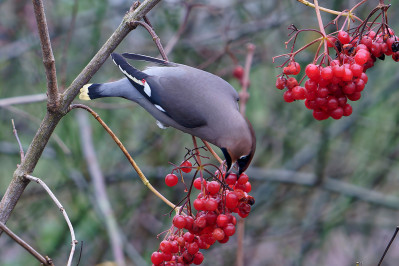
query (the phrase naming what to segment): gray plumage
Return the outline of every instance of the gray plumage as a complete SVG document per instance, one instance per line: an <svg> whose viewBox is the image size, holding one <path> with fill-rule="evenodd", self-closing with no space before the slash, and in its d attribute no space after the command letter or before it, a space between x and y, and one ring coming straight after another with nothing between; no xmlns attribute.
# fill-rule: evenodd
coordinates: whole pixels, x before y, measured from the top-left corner
<svg viewBox="0 0 399 266"><path fill-rule="evenodd" d="M105 97L122 97L138 103L155 118L164 126L170 126L203 139L222 148L229 168L232 163L238 161L240 173L247 168L253 156L255 149L255 137L251 125L240 113L238 109L238 94L231 85L219 77L210 73L184 65L169 62L141 55L131 54L123 54L123 56L113 53L112 59L125 75L126 78L113 82L102 84L89 84L82 88L80 98L86 100ZM129 65L123 57L135 60L142 60L155 63L159 65L140 71Z"/></svg>

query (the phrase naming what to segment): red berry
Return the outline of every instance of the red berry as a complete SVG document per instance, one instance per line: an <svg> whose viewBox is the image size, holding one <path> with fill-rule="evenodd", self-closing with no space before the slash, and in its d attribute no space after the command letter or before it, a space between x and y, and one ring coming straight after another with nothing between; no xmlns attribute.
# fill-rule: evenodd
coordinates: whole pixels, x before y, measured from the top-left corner
<svg viewBox="0 0 399 266"><path fill-rule="evenodd" d="M184 228L188 230L191 230L193 226L194 220L194 218L190 216L186 216L185 218L186 220L186 224Z"/></svg>
<svg viewBox="0 0 399 266"><path fill-rule="evenodd" d="M301 69L300 65L298 64L300 63L295 62L291 62L289 65L289 66L291 69L291 74L294 75L298 75L300 73Z"/></svg>
<svg viewBox="0 0 399 266"><path fill-rule="evenodd" d="M284 100L289 103L289 102L293 102L295 99L291 91L289 90L288 90L284 92L283 97Z"/></svg>
<svg viewBox="0 0 399 266"><path fill-rule="evenodd" d="M234 235L236 229L234 225L232 223L228 223L230 224L227 224L227 226L223 228L223 230L226 236L230 236Z"/></svg>
<svg viewBox="0 0 399 266"><path fill-rule="evenodd" d="M224 229L219 228L215 228L212 233L213 238L219 241L224 239L225 235L224 231L222 230Z"/></svg>
<svg viewBox="0 0 399 266"><path fill-rule="evenodd" d="M153 252L151 256L151 261L154 265L158 265L162 263L164 260L164 255L160 252Z"/></svg>
<svg viewBox="0 0 399 266"><path fill-rule="evenodd" d="M300 86L297 86L292 89L292 95L294 99L299 100L304 100L306 97L306 90L305 88Z"/></svg>
<svg viewBox="0 0 399 266"><path fill-rule="evenodd" d="M287 82L286 78L282 77L278 77L276 80L276 88L281 90L285 88L286 86L286 82Z"/></svg>
<svg viewBox="0 0 399 266"><path fill-rule="evenodd" d="M289 77L291 78L288 78L287 83L288 90L289 89L295 88L294 87L299 85L297 80L293 77Z"/></svg>
<svg viewBox="0 0 399 266"><path fill-rule="evenodd" d="M252 190L252 186L250 182L248 181L245 185L244 192L248 193Z"/></svg>
<svg viewBox="0 0 399 266"><path fill-rule="evenodd" d="M344 68L345 67L341 65L340 67L340 65L336 65L332 67L333 73L334 76L340 78L342 78L345 72Z"/></svg>
<svg viewBox="0 0 399 266"><path fill-rule="evenodd" d="M347 104L343 107L344 112L344 116L348 116L352 114L352 109L351 105Z"/></svg>
<svg viewBox="0 0 399 266"><path fill-rule="evenodd" d="M195 179L193 185L196 189L201 190L201 178L199 177ZM203 179L204 183L204 185L206 185L206 181L207 180Z"/></svg>
<svg viewBox="0 0 399 266"><path fill-rule="evenodd" d="M369 58L369 54L365 52L363 51L365 50L359 50L361 51L357 52L354 58L356 63L360 65L361 65L365 64L368 60Z"/></svg>
<svg viewBox="0 0 399 266"><path fill-rule="evenodd" d="M323 87L319 87L318 91L317 92L317 96L323 98L327 97L329 94L329 90L327 88Z"/></svg>
<svg viewBox="0 0 399 266"><path fill-rule="evenodd" d="M178 177L174 174L167 174L165 178L165 182L167 186L171 187L175 186L178 182Z"/></svg>
<svg viewBox="0 0 399 266"><path fill-rule="evenodd" d="M191 170L192 165L190 161L186 160L182 162L180 166L180 168L183 172L187 173L191 172L192 168Z"/></svg>
<svg viewBox="0 0 399 266"><path fill-rule="evenodd" d="M332 79L333 75L333 71L331 67L332 66L326 66L328 67L324 67L321 71L321 77L326 80L328 80Z"/></svg>
<svg viewBox="0 0 399 266"><path fill-rule="evenodd" d="M226 195L226 207L230 209L233 209L237 207L238 203L239 200L237 196L234 192L231 192Z"/></svg>
<svg viewBox="0 0 399 266"><path fill-rule="evenodd" d="M320 71L318 66L314 64L310 64L305 68L305 72L308 77L313 80L318 80L320 77Z"/></svg>
<svg viewBox="0 0 399 266"><path fill-rule="evenodd" d="M184 233L183 237L185 241L185 242L189 243L193 242L195 237L194 234L190 233L191 232L187 232L185 233Z"/></svg>
<svg viewBox="0 0 399 266"><path fill-rule="evenodd" d="M184 216L180 215L176 215L173 219L173 224L176 228L181 229L185 227L186 225L186 220Z"/></svg>
<svg viewBox="0 0 399 266"><path fill-rule="evenodd" d="M195 209L199 211L201 210L205 210L205 204L204 200L200 199L198 199L198 198L194 200L193 205Z"/></svg>
<svg viewBox="0 0 399 266"><path fill-rule="evenodd" d="M195 242L193 242L187 245L187 250L189 254L193 255L195 254L199 251L199 247L197 243Z"/></svg>
<svg viewBox="0 0 399 266"><path fill-rule="evenodd" d="M352 71L348 68L345 67L345 71L343 76L342 79L344 81L351 81L353 77L353 75Z"/></svg>
<svg viewBox="0 0 399 266"><path fill-rule="evenodd" d="M354 77L360 77L363 72L363 66L362 66L358 64L353 64L350 66L350 70L351 70Z"/></svg>
<svg viewBox="0 0 399 266"><path fill-rule="evenodd" d="M217 203L216 199L212 198L208 198L205 203L205 210L210 211L214 211L216 210L218 206L218 201Z"/></svg>
<svg viewBox="0 0 399 266"><path fill-rule="evenodd" d="M225 182L229 185L234 185L236 183L237 179L237 174L233 173L231 173L225 178Z"/></svg>
<svg viewBox="0 0 399 266"><path fill-rule="evenodd" d="M363 90L365 86L365 82L360 78L356 79L354 81L356 87L356 91L359 92L363 91Z"/></svg>
<svg viewBox="0 0 399 266"><path fill-rule="evenodd" d="M242 66L238 65L234 68L233 72L233 76L239 80L241 80L242 79L244 74L244 70Z"/></svg>
<svg viewBox="0 0 399 266"><path fill-rule="evenodd" d="M305 82L305 87L308 93L309 92L312 91L310 92L316 91L317 87L318 87L318 83L316 81L309 79Z"/></svg>
<svg viewBox="0 0 399 266"><path fill-rule="evenodd" d="M219 192L220 188L220 183L216 181L212 181L207 183L207 189L210 195L213 195Z"/></svg>
<svg viewBox="0 0 399 266"><path fill-rule="evenodd" d="M229 223L229 219L230 219L227 215L223 214L219 214L217 218L216 224L219 225L217 226L223 228L224 227Z"/></svg>
<svg viewBox="0 0 399 266"><path fill-rule="evenodd" d="M338 102L337 98L336 98L332 96L330 97L328 97L327 101L327 105L330 110L333 110L337 108L338 106Z"/></svg>
<svg viewBox="0 0 399 266"><path fill-rule="evenodd" d="M171 251L172 247L170 242L166 240L164 240L160 243L160 247L159 245L161 251L164 253L171 253Z"/></svg>
<svg viewBox="0 0 399 266"><path fill-rule="evenodd" d="M350 39L350 38L349 34L346 31L342 31L342 30L338 32L338 36L337 36L339 40L342 44L346 44L349 43Z"/></svg>
<svg viewBox="0 0 399 266"><path fill-rule="evenodd" d="M349 95L355 92L356 88L356 87L354 82L350 82L346 84L342 89L342 90L345 94Z"/></svg>
<svg viewBox="0 0 399 266"><path fill-rule="evenodd" d="M249 179L248 175L247 175L244 173L242 173L239 177L238 181L236 181L240 184L244 184L247 183Z"/></svg>
<svg viewBox="0 0 399 266"><path fill-rule="evenodd" d="M360 99L361 97L361 93L359 92L355 92L347 96L349 100L354 101L356 101Z"/></svg>
<svg viewBox="0 0 399 266"><path fill-rule="evenodd" d="M360 77L360 79L362 79L366 85L367 81L368 83L368 76L364 73L362 73Z"/></svg>
<svg viewBox="0 0 399 266"><path fill-rule="evenodd" d="M317 120L321 120L319 121L327 119L329 116L329 114L325 113L326 112L314 110L313 113L313 117Z"/></svg>
<svg viewBox="0 0 399 266"><path fill-rule="evenodd" d="M199 265L203 262L204 258L204 256L201 252L197 252L194 256L193 260L193 264L198 265Z"/></svg>
<svg viewBox="0 0 399 266"><path fill-rule="evenodd" d="M330 113L330 116L334 119L338 119L342 118L342 117L344 113L343 108L341 107L339 107L337 108Z"/></svg>

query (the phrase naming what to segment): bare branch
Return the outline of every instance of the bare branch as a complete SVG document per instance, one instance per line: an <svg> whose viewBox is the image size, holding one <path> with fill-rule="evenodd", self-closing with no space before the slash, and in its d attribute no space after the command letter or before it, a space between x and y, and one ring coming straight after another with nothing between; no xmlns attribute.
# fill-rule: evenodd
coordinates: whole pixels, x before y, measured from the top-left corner
<svg viewBox="0 0 399 266"><path fill-rule="evenodd" d="M46 75L47 81L47 91L48 101L47 106L52 110L58 107L59 103L59 98L57 81L56 72L55 61L51 45L44 8L42 0L32 0L39 33L41 44L42 51L43 55L43 61L45 68Z"/></svg>
<svg viewBox="0 0 399 266"><path fill-rule="evenodd" d="M21 96L6 98L0 99L0 107L9 106L9 105L24 104L28 103L41 102L46 100L47 98L46 94L42 93L44 94L37 94L33 95Z"/></svg>
<svg viewBox="0 0 399 266"><path fill-rule="evenodd" d="M44 257L33 248L27 243L10 230L4 223L0 222L0 229L6 233L8 235L17 243L25 249L31 254L39 261L44 265L52 266L53 264L51 259L47 259Z"/></svg>
<svg viewBox="0 0 399 266"><path fill-rule="evenodd" d="M167 56L161 43L159 38L152 27L147 23L142 21L136 21L132 23L134 24L138 24L142 26L149 32L153 39L162 57L165 61L169 61Z"/></svg>
<svg viewBox="0 0 399 266"><path fill-rule="evenodd" d="M34 181L41 185L46 191L50 196L57 206L62 213L66 221L70 231L72 240L71 243L72 246L67 265L69 266L71 265L76 245L78 242L75 237L74 229L64 208L50 189L42 180L36 177L34 177L30 175L26 175L26 178L32 181Z"/></svg>
<svg viewBox="0 0 399 266"><path fill-rule="evenodd" d="M100 117L97 113L87 106L80 104L74 104L70 106L71 111L73 109L80 108L85 110L89 112L103 127L112 138L124 154L139 176L141 180L144 184L146 186L158 197L173 209L177 209L179 208L167 199L150 184L150 183L129 153L122 143L119 139L105 123Z"/></svg>
<svg viewBox="0 0 399 266"><path fill-rule="evenodd" d="M12 122L14 137L15 136L19 146L21 161L22 162L24 158L24 153L21 142L20 141L17 131L15 127L14 121L12 118L11 122Z"/></svg>

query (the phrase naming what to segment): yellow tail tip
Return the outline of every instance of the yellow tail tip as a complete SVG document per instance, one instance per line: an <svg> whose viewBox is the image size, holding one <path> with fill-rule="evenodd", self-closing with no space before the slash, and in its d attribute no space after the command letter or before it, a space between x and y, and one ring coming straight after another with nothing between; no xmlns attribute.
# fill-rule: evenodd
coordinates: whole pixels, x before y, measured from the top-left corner
<svg viewBox="0 0 399 266"><path fill-rule="evenodd" d="M80 90L79 100L80 98L80 100L84 100L86 101L91 100L88 94L88 88L93 84L88 84L84 85Z"/></svg>

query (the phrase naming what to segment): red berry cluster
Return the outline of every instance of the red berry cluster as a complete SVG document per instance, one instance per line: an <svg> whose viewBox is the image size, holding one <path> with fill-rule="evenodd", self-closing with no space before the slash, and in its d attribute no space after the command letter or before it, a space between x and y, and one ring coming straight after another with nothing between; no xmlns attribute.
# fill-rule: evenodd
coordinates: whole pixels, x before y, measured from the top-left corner
<svg viewBox="0 0 399 266"><path fill-rule="evenodd" d="M399 46L398 37L394 34L392 29L388 29L377 34L372 30L361 37L351 37L347 31L338 31L337 36L329 35L327 41L328 47L334 48L337 53L337 58L328 62L324 67L320 64L308 64L305 69L305 73L308 78L305 82L304 86L300 86L296 77L289 77L289 75L298 75L301 69L300 65L296 62L292 60L283 69L283 75L277 78L276 83L276 87L281 90L287 88L284 93L283 97L286 102L292 102L296 100L305 100L305 106L309 109L313 110L313 117L318 120L324 120L330 117L337 119L351 115L352 111L352 107L347 100L356 101L361 98L361 94L369 78L365 73L367 69L372 67L377 58L384 60L386 56L391 56L394 61L399 61Z"/></svg>
<svg viewBox="0 0 399 266"><path fill-rule="evenodd" d="M224 172L219 170L208 181L202 177L196 177L191 185L200 192L192 204L196 212L188 204L186 207L187 213L181 212L173 217L173 225L165 238L160 244L158 251L152 253L151 260L154 265L188 265L193 264L198 265L203 262L204 257L199 249L207 249L217 241L220 243L226 243L230 236L234 235L236 230L236 218L232 213L237 213L240 217L244 218L248 216L255 201L253 197L247 194L251 191L251 184L247 175L243 172L239 177L236 173L231 173L226 177ZM191 163L186 160L177 168L187 172L191 171ZM173 174L167 174L165 181L168 186L176 182L169 183L169 179L178 180L177 176ZM171 175L176 177L170 178Z"/></svg>

